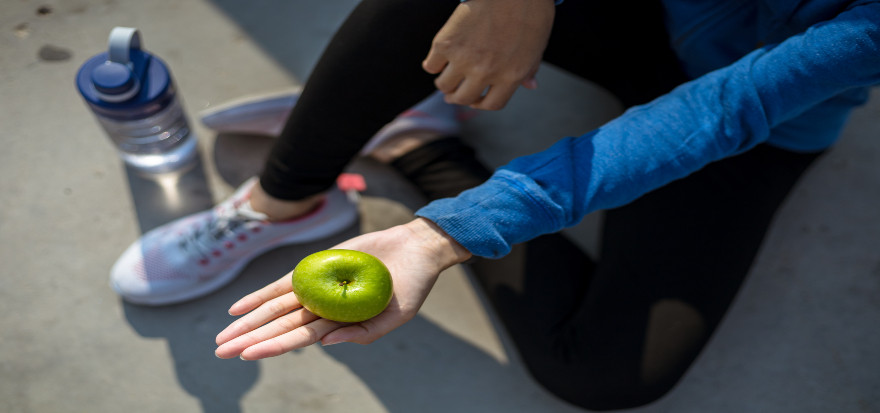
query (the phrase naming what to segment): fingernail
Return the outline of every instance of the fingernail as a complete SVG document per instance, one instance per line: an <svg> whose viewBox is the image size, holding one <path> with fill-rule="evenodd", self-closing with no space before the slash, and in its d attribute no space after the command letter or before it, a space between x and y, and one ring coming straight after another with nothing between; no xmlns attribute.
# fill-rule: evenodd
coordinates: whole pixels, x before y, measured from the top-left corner
<svg viewBox="0 0 880 413"><path fill-rule="evenodd" d="M246 361L250 361L246 359L242 356L244 355L241 355L239 356L240 360Z"/></svg>
<svg viewBox="0 0 880 413"><path fill-rule="evenodd" d="M337 344L344 342L345 341L339 340L328 340L326 341L322 341L321 343L322 347L325 347Z"/></svg>

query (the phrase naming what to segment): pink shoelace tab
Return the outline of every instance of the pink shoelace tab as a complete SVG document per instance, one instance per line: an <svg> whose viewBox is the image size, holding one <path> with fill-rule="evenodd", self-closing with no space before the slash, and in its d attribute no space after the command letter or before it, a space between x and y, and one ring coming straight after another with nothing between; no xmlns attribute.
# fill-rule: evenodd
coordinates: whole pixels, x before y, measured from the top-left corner
<svg viewBox="0 0 880 413"><path fill-rule="evenodd" d="M363 175L352 173L344 173L339 175L337 179L337 185L339 189L345 192L351 191L364 192L367 188L366 182Z"/></svg>

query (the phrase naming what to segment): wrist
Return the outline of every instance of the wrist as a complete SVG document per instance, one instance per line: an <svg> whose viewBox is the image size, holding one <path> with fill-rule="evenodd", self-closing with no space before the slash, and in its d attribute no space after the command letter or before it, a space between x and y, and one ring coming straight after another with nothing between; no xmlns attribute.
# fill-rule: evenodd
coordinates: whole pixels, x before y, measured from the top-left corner
<svg viewBox="0 0 880 413"><path fill-rule="evenodd" d="M472 254L435 223L425 218L419 217L403 226L410 231L410 236L423 247L429 250L430 255L435 258L437 266L441 271L452 266L466 261L472 257Z"/></svg>

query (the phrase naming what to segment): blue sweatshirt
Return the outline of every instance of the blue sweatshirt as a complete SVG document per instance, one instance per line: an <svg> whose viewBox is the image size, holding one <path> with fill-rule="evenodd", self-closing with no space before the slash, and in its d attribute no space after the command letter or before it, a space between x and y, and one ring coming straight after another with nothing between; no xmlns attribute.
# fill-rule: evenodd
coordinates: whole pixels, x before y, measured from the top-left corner
<svg viewBox="0 0 880 413"><path fill-rule="evenodd" d="M803 1L761 0L664 0L672 45L692 80L648 104L631 108L616 119L580 137L567 137L543 152L515 159L497 170L487 182L456 197L434 201L415 213L433 221L475 255L496 258L508 253L512 245L577 224L589 212L626 205L643 194L696 171L711 162L741 153L763 143L798 152L817 152L834 144L851 109L867 101L868 87L880 83L880 1L807 0Z"/></svg>

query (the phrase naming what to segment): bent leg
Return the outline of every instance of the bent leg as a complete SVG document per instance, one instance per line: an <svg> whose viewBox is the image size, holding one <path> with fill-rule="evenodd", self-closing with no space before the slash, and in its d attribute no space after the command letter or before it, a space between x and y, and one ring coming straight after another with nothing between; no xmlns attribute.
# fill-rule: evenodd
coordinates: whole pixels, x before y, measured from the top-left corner
<svg viewBox="0 0 880 413"><path fill-rule="evenodd" d="M358 5L333 37L309 78L278 140L270 153L260 180L262 186L270 196L285 200L298 200L321 192L333 185L337 176L356 155L360 149L383 125L433 91L433 76L423 71L420 64L428 52L434 35L445 22L458 2L454 0L415 2L407 0L365 0Z"/></svg>
<svg viewBox="0 0 880 413"><path fill-rule="evenodd" d="M588 289L578 309L547 335L535 335L535 331L546 331L547 320L535 316L537 309L523 308L526 299L508 302L495 298L501 305L499 313L510 331L531 373L549 390L563 399L583 407L600 410L632 407L648 403L668 392L683 375L721 321L747 274L775 213L803 172L819 155L815 154L798 154L764 145L738 156L714 163L688 177L649 193L628 205L607 212L602 241L602 257L592 275ZM538 284L547 274L533 273L524 275Z"/></svg>

